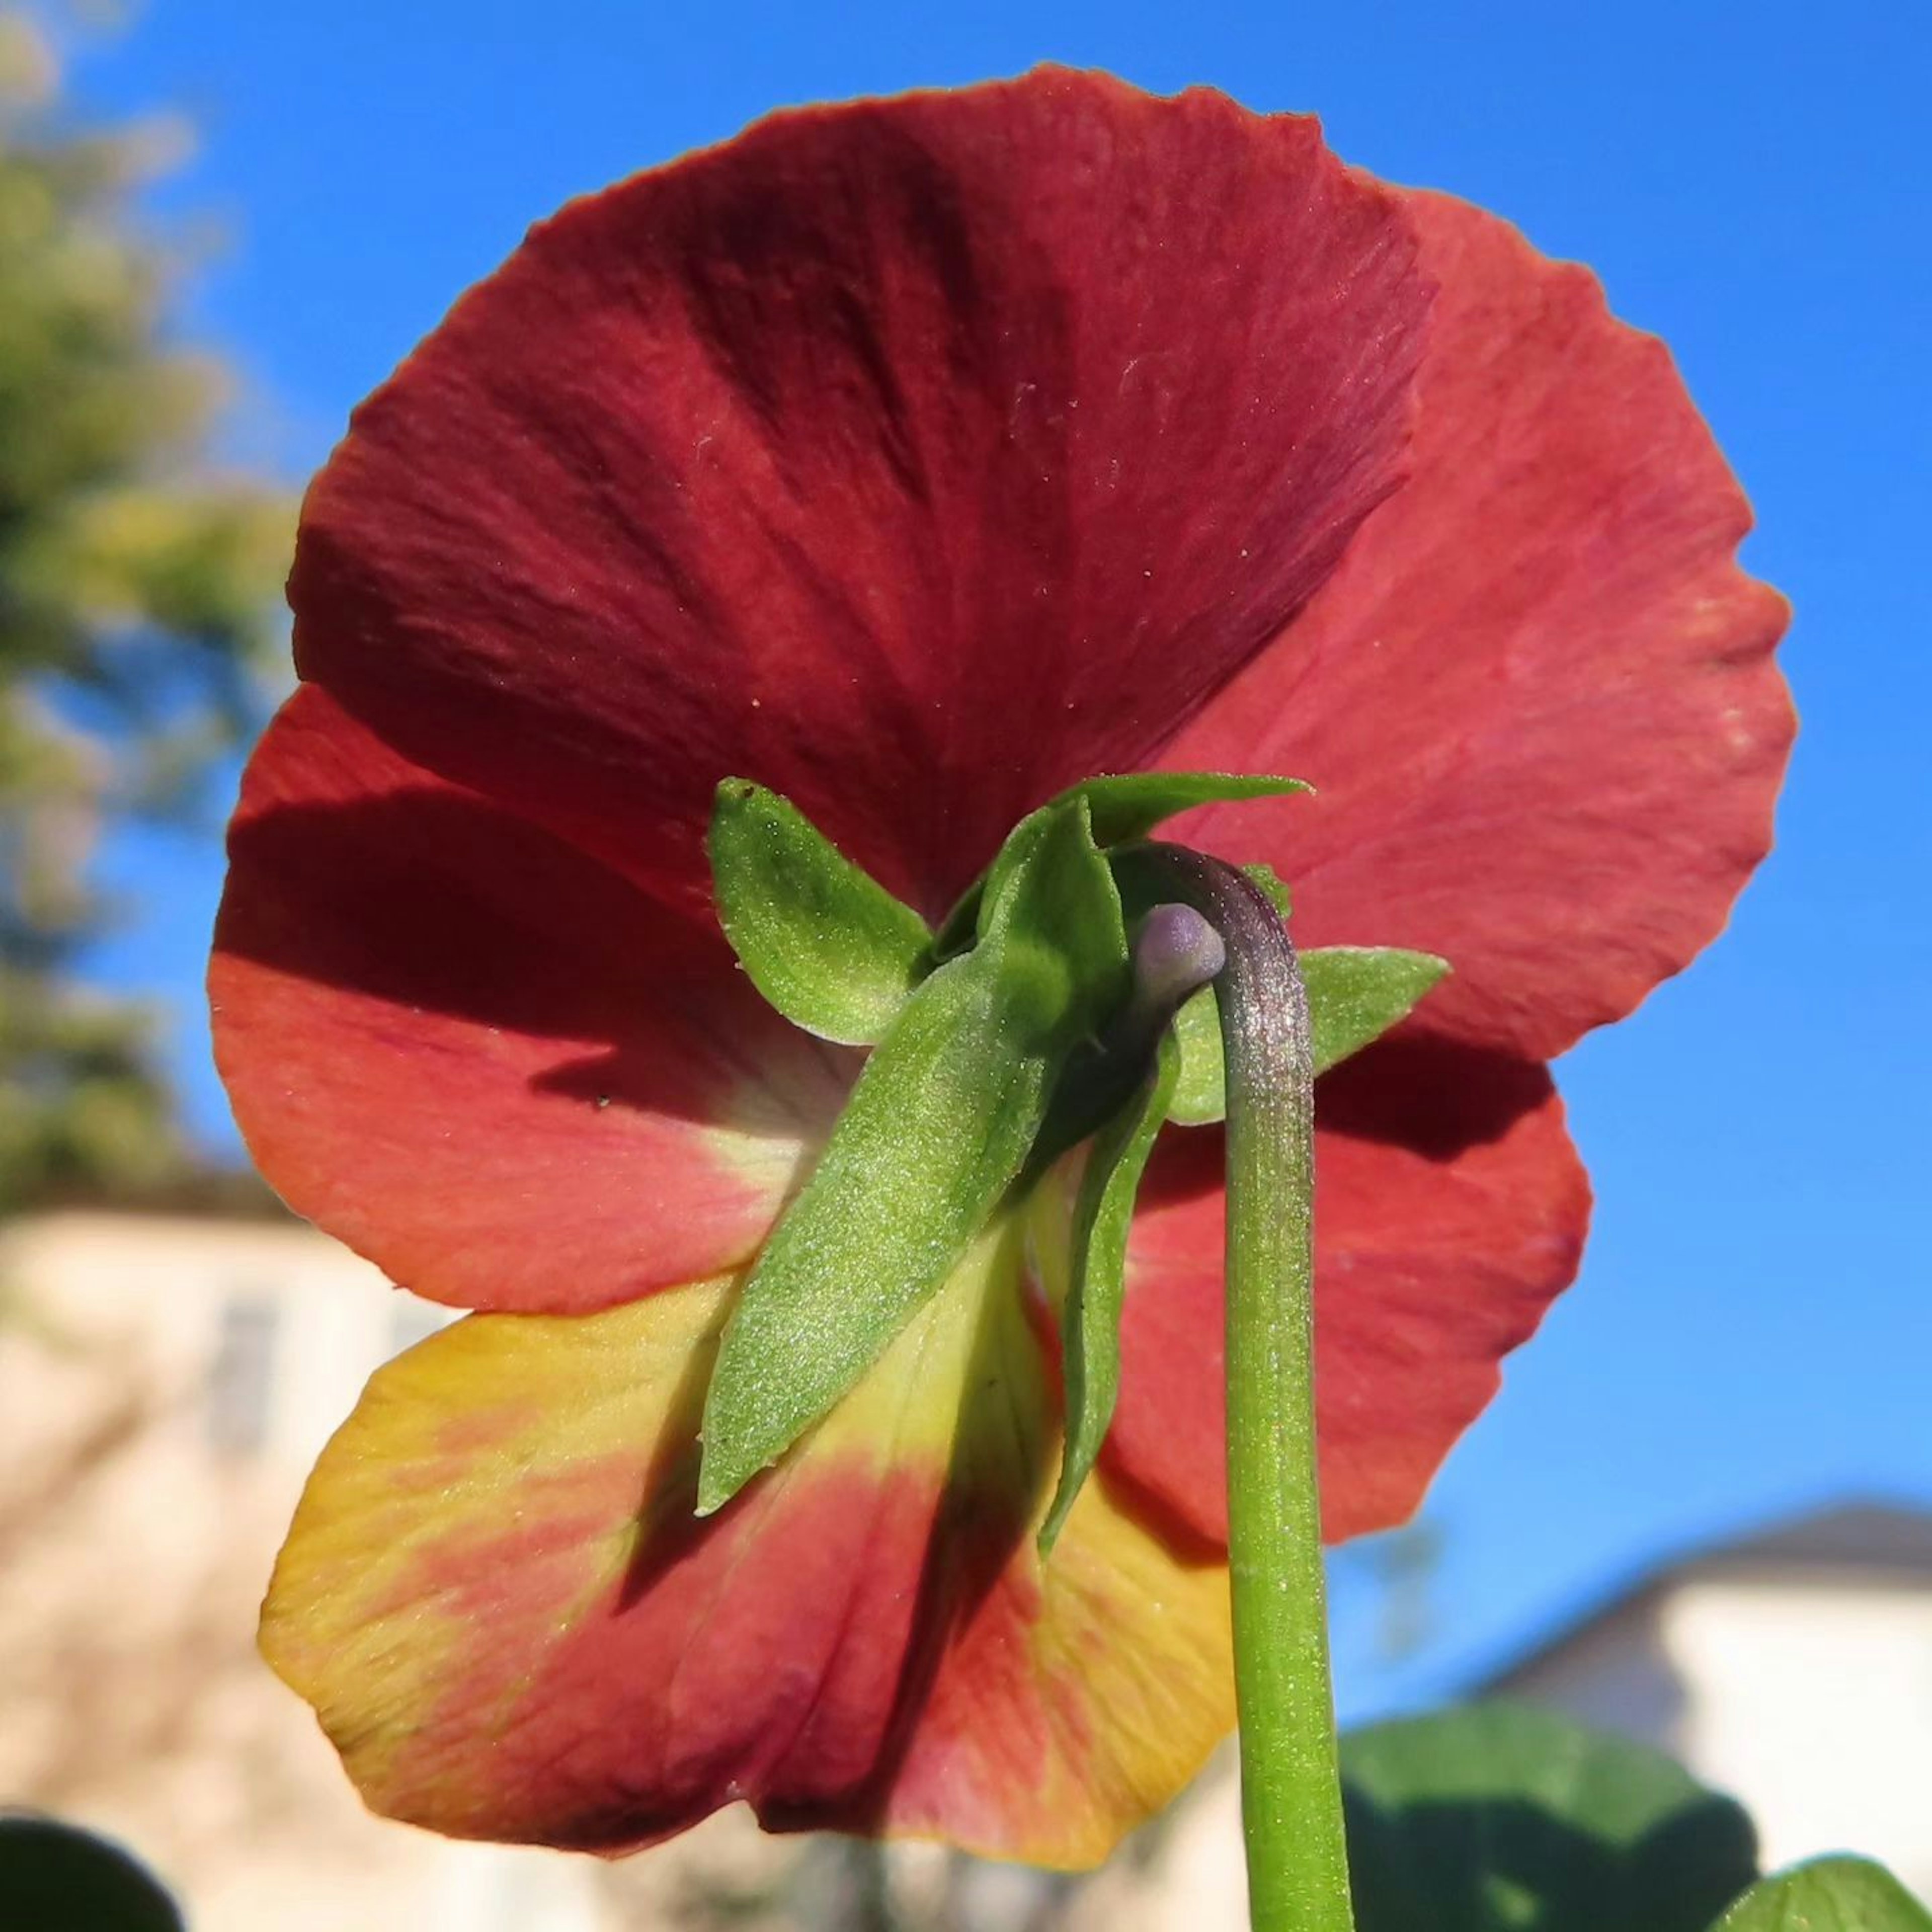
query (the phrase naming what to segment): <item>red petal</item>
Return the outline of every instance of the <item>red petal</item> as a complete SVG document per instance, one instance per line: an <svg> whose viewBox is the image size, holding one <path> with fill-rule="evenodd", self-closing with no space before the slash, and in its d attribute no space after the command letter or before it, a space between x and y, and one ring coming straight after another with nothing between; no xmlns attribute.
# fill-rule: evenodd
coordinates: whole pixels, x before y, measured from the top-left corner
<svg viewBox="0 0 1932 1932"><path fill-rule="evenodd" d="M217 1054L242 1130L264 1174L290 1204L422 1294L469 1307L568 1310L598 1306L741 1261L762 1240L802 1155L829 1129L856 1063L786 1025L750 989L716 930L687 923L556 838L403 761L311 686L286 705L252 760L230 838L231 868L210 974Z"/></svg>
<svg viewBox="0 0 1932 1932"><path fill-rule="evenodd" d="M1531 1335L1550 1302L1574 1276L1589 1208L1587 1184L1545 1070L1475 1049L1413 1040L1383 1042L1324 1077L1318 1088L1317 1390L1325 1533L1331 1541L1396 1524L1411 1515L1449 1449L1499 1386L1499 1359ZM1130 1247L1120 1398L1106 1452L1108 1464L1163 1512L1218 1544L1226 1535L1220 1136L1198 1131L1174 1137L1159 1151Z"/></svg>
<svg viewBox="0 0 1932 1932"><path fill-rule="evenodd" d="M1091 1485L1043 1572L1031 1542L1056 1443L1048 1382L1018 1298L1018 1240L997 1231L850 1396L782 1465L710 1520L693 1520L696 1426L728 1282L696 1283L589 1318L472 1318L381 1370L310 1479L264 1610L263 1647L278 1670L315 1704L357 1783L376 1809L448 1832L610 1851L661 1837L740 1798L775 1826L919 1832L1047 1864L1093 1863L1190 1777L1233 1717L1225 1573L1184 1564Z"/></svg>
<svg viewBox="0 0 1932 1932"><path fill-rule="evenodd" d="M1048 71L1012 84L777 116L736 141L579 202L538 230L369 401L308 500L292 586L301 670L423 765L500 800L673 893L704 890L700 838L716 780L739 772L784 791L857 860L930 912L942 909L1022 813L1065 782L1138 763L1312 592L1362 518L1395 486L1426 292L1396 197L1339 166L1308 118L1255 117L1211 92L1156 100L1106 78Z"/></svg>
<svg viewBox="0 0 1932 1932"><path fill-rule="evenodd" d="M1447 956L1456 970L1419 1016L1426 1028L1541 1058L1627 1010L1711 939L1769 841L1772 807L1793 727L1787 692L1769 656L1786 622L1783 601L1734 564L1750 512L1659 342L1613 321L1588 273L1541 258L1507 224L1456 201L1418 194L1408 198L1440 291L1422 372L1412 482L1367 524L1313 605L1162 754L1166 763L1288 772L1313 781L1321 795L1290 808L1203 814L1196 836L1231 856L1271 862L1293 884L1299 940L1412 945Z"/></svg>

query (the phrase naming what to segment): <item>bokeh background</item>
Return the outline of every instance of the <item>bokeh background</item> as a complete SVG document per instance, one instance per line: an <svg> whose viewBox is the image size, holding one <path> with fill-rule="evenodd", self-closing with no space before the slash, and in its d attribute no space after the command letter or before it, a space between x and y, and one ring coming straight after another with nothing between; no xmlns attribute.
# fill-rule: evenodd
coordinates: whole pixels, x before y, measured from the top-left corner
<svg viewBox="0 0 1932 1932"><path fill-rule="evenodd" d="M0 1516L0 1627L29 1634L0 1667L5 1708L59 1703L0 1764L0 1798L58 1807L139 1843L206 1925L402 1924L405 1916L290 1902L307 1868L278 1852L250 1879L217 1869L223 1842L266 1833L232 1793L184 1834L170 1780L227 1750L237 1791L286 1780L296 1813L337 1774L305 1723L257 1735L246 1605L313 1441L346 1406L362 1367L424 1323L264 1210L212 1074L198 990L239 751L286 678L276 594L298 492L363 395L536 219L571 196L730 134L776 105L1011 74L1043 59L1107 68L1156 91L1208 82L1255 108L1316 110L1341 154L1388 178L1451 189L1508 215L1545 250L1592 263L1624 318L1664 336L1759 512L1746 561L1794 602L1786 661L1804 722L1774 854L1710 955L1558 1070L1599 1201L1586 1270L1440 1478L1416 1528L1340 1552L1334 1569L1341 1703L1352 1721L1484 1688L1544 1688L1728 1771L1771 1748L1738 1726L1793 1672L1826 1685L1780 1752L1850 1754L1932 1793L1932 1281L1924 1258L1932 852L1925 533L1932 520L1924 104L1932 77L1932 13L1910 0L1559 6L1390 0L1376 7L994 0L973 7L345 0L328 8L151 0L130 16L0 8L0 1445L14 1475ZM77 1687L188 1666L114 1627L199 1510L207 1545L173 1619L240 1715L206 1736L208 1700L138 1736ZM590 1904L544 1904L490 1866L423 1892L420 1924L650 1925L710 1908L711 1878L654 1884L639 1865ZM758 1875L734 1907L802 1925L912 1909L837 1858L776 1875L734 1839ZM388 1838L348 1806L328 1827L330 1855L382 1868ZM991 1876L896 1877L964 1925ZM1821 1850L1838 1827L1782 1790L1780 1845ZM1093 1908L1053 1888L1000 1894L999 1918ZM1870 1733L1830 1730L1864 1704L1892 1710ZM232 1486L197 1502L210 1454ZM80 1667L65 1635L99 1612Z"/></svg>

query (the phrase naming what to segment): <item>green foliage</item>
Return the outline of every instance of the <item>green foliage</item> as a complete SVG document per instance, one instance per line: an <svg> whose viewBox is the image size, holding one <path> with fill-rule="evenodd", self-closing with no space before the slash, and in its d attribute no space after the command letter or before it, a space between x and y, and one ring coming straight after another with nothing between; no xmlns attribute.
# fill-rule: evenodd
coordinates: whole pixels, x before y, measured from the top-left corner
<svg viewBox="0 0 1932 1932"><path fill-rule="evenodd" d="M0 10L0 1209L61 1191L140 1186L166 1178L181 1160L165 1094L148 1059L149 1016L136 1006L83 998L70 984L75 958L112 914L88 886L88 856L102 829L121 815L192 808L210 758L256 722L260 670L280 632L274 604L292 526L290 503L255 481L217 478L206 464L207 440L226 386L218 363L174 346L168 328L178 264L139 219L134 196L163 152L162 130L141 126L106 134L73 130L58 110L54 64L19 13Z"/></svg>
<svg viewBox="0 0 1932 1932"><path fill-rule="evenodd" d="M1450 970L1449 963L1433 955L1394 948L1333 947L1310 950L1299 956L1309 1001L1315 1071L1318 1076L1362 1049L1401 1022ZM1182 1064L1168 1118L1183 1125L1203 1125L1220 1120L1226 1115L1225 1074L1218 1004L1211 987L1193 994L1176 1016L1174 1028L1181 1046Z"/></svg>
<svg viewBox="0 0 1932 1932"><path fill-rule="evenodd" d="M718 786L707 842L720 922L734 950L760 994L794 1024L821 1037L848 1044L872 1044L882 1038L918 979L932 938L926 922L844 857L786 800L746 780L729 778Z"/></svg>
<svg viewBox="0 0 1932 1932"><path fill-rule="evenodd" d="M1342 1762L1358 1932L1704 1932L1756 1874L1755 1833L1738 1806L1705 1790L1668 1758L1623 1740L1593 1733L1550 1712L1492 1703L1372 1726L1343 1738Z"/></svg>
<svg viewBox="0 0 1932 1932"><path fill-rule="evenodd" d="M151 1874L126 1852L104 1839L50 1818L22 1814L0 1816L0 1902L4 1905L4 1924L14 1932L182 1932L182 1921L171 1899Z"/></svg>
<svg viewBox="0 0 1932 1932"><path fill-rule="evenodd" d="M1819 1859L1754 1885L1718 1922L1713 1932L1932 1932L1932 1916L1882 1867L1858 1857L1836 1856Z"/></svg>
<svg viewBox="0 0 1932 1932"><path fill-rule="evenodd" d="M1018 1173L1045 1117L1053 1078L1072 1045L1096 1028L1124 994L1129 962L1118 894L1092 836L1084 803L1057 808L984 907L982 940L971 952L939 968L913 992L868 1060L813 1173L768 1241L725 1330L704 1409L698 1510L714 1510L777 1457L848 1390L957 1265Z"/></svg>

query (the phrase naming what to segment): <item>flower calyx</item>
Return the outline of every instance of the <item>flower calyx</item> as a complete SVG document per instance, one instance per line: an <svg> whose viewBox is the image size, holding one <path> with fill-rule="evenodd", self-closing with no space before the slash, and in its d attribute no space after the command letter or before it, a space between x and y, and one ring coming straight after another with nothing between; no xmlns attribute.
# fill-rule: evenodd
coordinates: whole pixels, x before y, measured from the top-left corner
<svg viewBox="0 0 1932 1932"><path fill-rule="evenodd" d="M1222 938L1197 910L1162 898L1136 853L1164 818L1200 804L1305 791L1294 779L1210 772L1106 776L1070 788L1022 820L937 932L836 849L788 800L743 778L718 786L708 840L720 924L753 985L785 1017L824 1039L872 1048L825 1148L748 1275L721 1342L704 1411L698 1513L719 1509L837 1404L997 1219L1023 1204L1050 1166L1084 1142L1090 1143L1060 1252L1040 1264L1060 1306L1067 1433L1060 1481L1037 1532L1047 1550L1099 1454L1115 1400L1127 1237L1141 1178L1162 1125L1216 1120L1226 1104L1213 983L1226 963ZM1397 1023L1448 968L1433 956L1388 949L1335 948L1306 955L1318 1067L1333 1064ZM1255 882L1281 914L1287 894L1264 867Z"/></svg>

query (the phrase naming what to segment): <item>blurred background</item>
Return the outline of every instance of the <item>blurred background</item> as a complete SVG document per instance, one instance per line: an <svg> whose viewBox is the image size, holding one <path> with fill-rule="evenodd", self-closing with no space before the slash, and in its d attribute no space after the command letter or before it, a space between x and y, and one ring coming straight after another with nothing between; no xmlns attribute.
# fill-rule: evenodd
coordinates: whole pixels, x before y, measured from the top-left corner
<svg viewBox="0 0 1932 1932"><path fill-rule="evenodd" d="M1856 1844L1932 1896L1932 1282L1923 1244L1928 1115L1926 553L1932 422L1922 106L1932 75L1932 15L1910 0L1561 7L1393 0L1376 9L994 0L969 8L579 0L265 8L242 0L151 0L137 11L0 7L0 1798L76 1819L138 1851L202 1928L533 1928L1238 1924L1232 1782L1223 1766L1099 1880L1074 1886L929 1853L766 1842L727 1816L670 1851L613 1867L442 1842L364 1816L305 1712L253 1658L253 1606L307 1465L375 1363L442 1319L278 1210L248 1172L209 1066L199 988L239 755L287 681L280 592L299 489L364 394L535 220L572 195L732 132L775 105L1012 74L1044 58L1106 67L1157 91L1208 81L1258 109L1315 110L1348 160L1479 200L1602 274L1619 314L1665 336L1760 512L1746 560L1796 605L1786 658L1804 723L1774 854L1713 953L1558 1070L1600 1201L1587 1266L1407 1531L1341 1550L1333 1564L1340 1699L1350 1721L1500 1687L1654 1741L1753 1806L1774 1861Z"/></svg>

